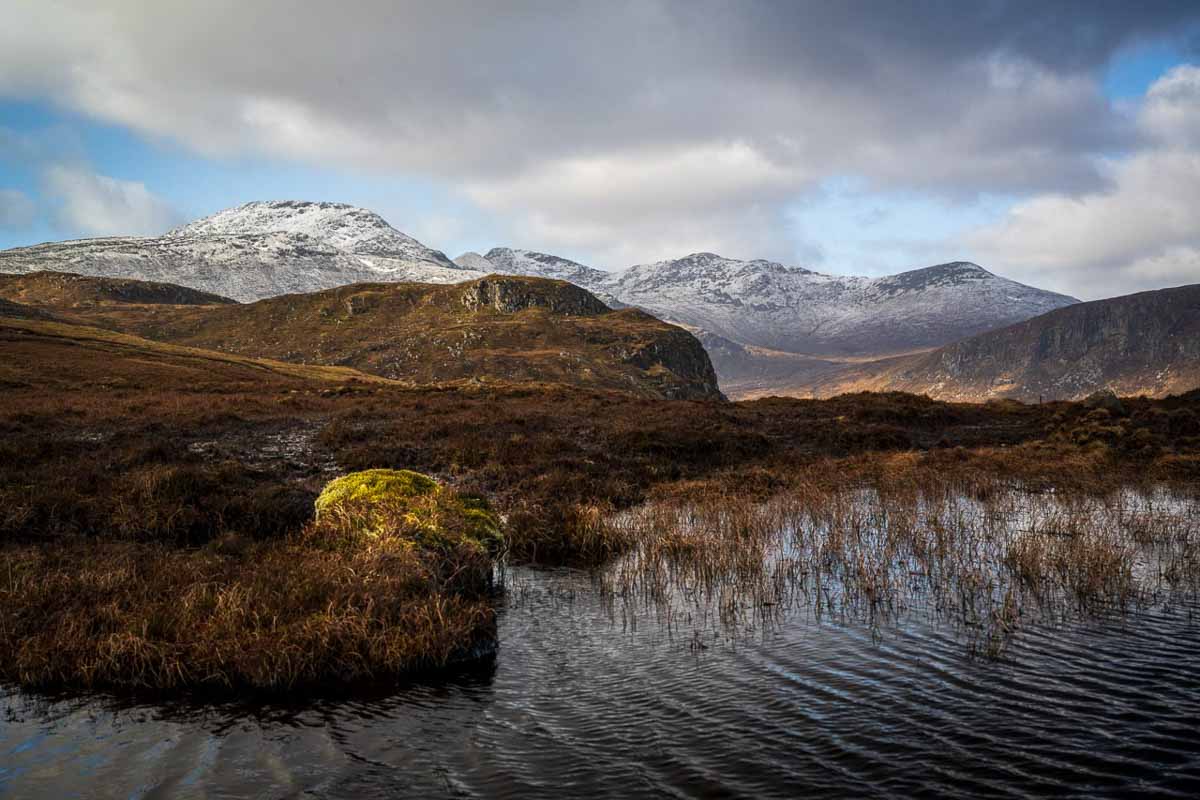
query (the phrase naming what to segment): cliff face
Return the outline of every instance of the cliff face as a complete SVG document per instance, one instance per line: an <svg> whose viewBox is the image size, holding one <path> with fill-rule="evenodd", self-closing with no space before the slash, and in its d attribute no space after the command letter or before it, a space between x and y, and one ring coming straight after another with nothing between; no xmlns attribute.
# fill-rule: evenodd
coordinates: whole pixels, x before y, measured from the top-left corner
<svg viewBox="0 0 1200 800"><path fill-rule="evenodd" d="M543 308L554 314L588 316L607 313L610 309L594 296L580 287L560 281L490 275L485 278L463 284L461 296L463 305L470 310L489 308L498 312L509 314L531 308Z"/></svg>
<svg viewBox="0 0 1200 800"><path fill-rule="evenodd" d="M1200 284L1074 305L908 359L892 368L883 388L925 392L941 398L970 400L1003 397L1026 400L1049 399L1078 399L1105 387L1123 395L1144 394L1158 396L1186 391L1200 386Z"/></svg>

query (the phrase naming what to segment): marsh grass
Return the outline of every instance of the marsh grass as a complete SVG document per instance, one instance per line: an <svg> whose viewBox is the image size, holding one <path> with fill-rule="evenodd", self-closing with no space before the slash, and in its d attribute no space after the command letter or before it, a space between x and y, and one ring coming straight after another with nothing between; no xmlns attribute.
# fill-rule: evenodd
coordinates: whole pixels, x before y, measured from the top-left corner
<svg viewBox="0 0 1200 800"><path fill-rule="evenodd" d="M1148 577L1196 592L1200 549L1189 527L1169 518L1170 508L1113 505L1117 527L1130 533L1107 548L1066 517L1029 521L1001 518L1015 491L1034 505L1085 497L1076 514L1123 488L1168 480L1176 490L1200 485L1200 391L1161 400L1126 398L1127 417L1099 420L1079 403L957 405L904 394L854 394L823 401L772 399L733 404L654 400L570 386L520 383L411 387L348 373L147 344L102 334L0 324L0 635L0 677L40 684L288 687L369 679L452 659L492 625L480 552L427 547L415 561L393 544L312 530L314 500L334 472L405 468L420 471L468 496L486 497L507 520L505 548L513 563L602 565L614 607L635 624L647 597L690 642L697 612L713 627L765 627L794 609L883 620L931 606L976 631L1019 628L1037 602L1105 607L1124 592L1135 603ZM1112 568L1130 559L1128 538L1138 547L1131 580ZM1044 546L1016 544L1031 529Z"/></svg>
<svg viewBox="0 0 1200 800"><path fill-rule="evenodd" d="M267 542L229 535L198 548L182 548L151 542L67 539L51 543L9 544L0 550L0 638L10 646L0 649L0 674L25 686L170 690L181 688L278 692L378 681L437 667L487 650L495 644L491 555L473 541L448 533L438 548L417 547L407 521L396 517L371 537L350 537L339 524L312 523L298 533Z"/></svg>
<svg viewBox="0 0 1200 800"><path fill-rule="evenodd" d="M644 505L598 522L620 531L616 538L634 543L624 557L594 572L595 583L611 614L629 626L648 613L688 641L768 630L791 613L868 625L876 634L918 612L957 629L972 652L997 657L1024 625L1119 615L1186 595L1195 600L1200 579L1200 530L1195 526L1200 506L1195 498L1127 490L1095 494L1027 491L999 481L990 486L974 480L968 487L947 476L906 474L849 489L806 483L763 502L726 493L695 500L675 499Z"/></svg>

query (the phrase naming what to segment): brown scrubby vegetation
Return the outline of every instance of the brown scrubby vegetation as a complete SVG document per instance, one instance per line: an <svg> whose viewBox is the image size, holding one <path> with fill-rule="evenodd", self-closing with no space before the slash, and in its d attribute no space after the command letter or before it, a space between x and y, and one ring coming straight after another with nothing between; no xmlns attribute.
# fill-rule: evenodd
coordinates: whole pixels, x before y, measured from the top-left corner
<svg viewBox="0 0 1200 800"><path fill-rule="evenodd" d="M407 547L400 535L346 546L314 525L270 541L248 541L229 533L200 548L179 548L156 543L73 537L33 546L9 542L0 551L0 633L8 645L0 651L0 675L26 686L149 690L244 689L275 692L385 680L475 656L494 647L494 612L487 593L461 579L491 566L476 550L432 554Z"/></svg>
<svg viewBox="0 0 1200 800"><path fill-rule="evenodd" d="M614 513L646 503L728 498L757 503L790 492L827 493L884 483L943 485L980 498L1007 486L1101 495L1127 485L1194 485L1200 477L1200 392L1158 400L1125 398L1119 412L1072 403L949 404L907 394L856 394L825 400L766 399L742 403L661 400L560 384L452 382L416 388L344 368L303 366L158 343L108 331L37 320L0 319L0 634L14 646L0 661L3 677L40 685L284 687L383 677L445 662L473 648L491 623L490 606L478 580L454 586L439 566L383 548L339 551L313 531L312 502L328 480L346 472L377 468L410 469L432 475L464 496L486 497L505 518L508 559L593 564L637 548L639 539L630 529L605 523ZM1008 556L1018 572L1048 569L1070 555L1063 547L1045 552L1016 548ZM190 639L170 632L197 630Z"/></svg>
<svg viewBox="0 0 1200 800"><path fill-rule="evenodd" d="M245 304L169 284L48 272L0 276L0 298L55 314L66 321L126 333L153 340L294 363L346 366L391 379L425 385L447 382L553 382L624 391L652 398L720 399L716 376L702 346L690 333L635 309L611 310L587 291L564 281L514 276L494 276L452 285L405 283L361 283L313 293L288 295Z"/></svg>

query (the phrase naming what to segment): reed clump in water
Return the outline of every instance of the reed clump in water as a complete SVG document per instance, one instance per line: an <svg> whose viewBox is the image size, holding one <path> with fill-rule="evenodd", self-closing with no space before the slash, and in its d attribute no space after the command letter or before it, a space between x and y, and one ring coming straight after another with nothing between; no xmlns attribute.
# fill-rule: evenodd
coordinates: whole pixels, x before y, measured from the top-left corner
<svg viewBox="0 0 1200 800"><path fill-rule="evenodd" d="M868 624L876 629L898 622L906 613L919 612L959 627L971 650L997 656L1024 623L1120 613L1168 596L1195 592L1200 578L1200 533L1195 529L1196 499L1121 491L1097 495L1038 492L975 480L966 485L956 477L901 471L852 488L806 482L763 503L727 494L692 500L675 498L637 508L606 520L635 545L626 556L595 574L600 591L626 622L649 610L671 624L683 619L706 633L731 635L768 626L783 614L799 612Z"/></svg>
<svg viewBox="0 0 1200 800"><path fill-rule="evenodd" d="M0 550L0 635L10 646L0 649L0 676L27 686L166 690L183 688L244 689L278 691L392 678L488 650L494 642L495 624L491 603L495 518L475 503L429 481L412 497L387 496L372 505L370 529L354 519L352 504L334 504L301 531L273 541L255 541L230 535L193 549L135 541L67 539L52 543L11 544Z"/></svg>

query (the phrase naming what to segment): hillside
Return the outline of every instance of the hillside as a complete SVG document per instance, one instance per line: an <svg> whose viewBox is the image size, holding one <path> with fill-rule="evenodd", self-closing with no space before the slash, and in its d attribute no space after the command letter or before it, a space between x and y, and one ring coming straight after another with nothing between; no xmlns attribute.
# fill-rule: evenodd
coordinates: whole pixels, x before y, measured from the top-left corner
<svg viewBox="0 0 1200 800"><path fill-rule="evenodd" d="M92 391L136 389L149 379L157 391L204 391L201 387L220 384L224 393L245 390L261 391L267 385L280 389L299 388L316 389L353 383L368 385L389 384L386 380L348 368L291 364L151 341L123 333L40 318L11 315L9 306L0 300L0 349L5 357L0 365L0 388L10 389L35 386L47 391L88 389Z"/></svg>
<svg viewBox="0 0 1200 800"><path fill-rule="evenodd" d="M34 306L82 323L128 332L142 337L223 352L298 363L346 366L386 377L422 384L464 381L511 383L559 383L627 391L646 397L719 399L716 377L701 345L691 334L634 309L612 311L588 292L566 282L532 278L493 276L452 286L380 283L352 285L316 293L284 296L249 304L227 303L156 305L140 301L79 303L91 285L98 296L111 285L107 279L74 278L72 302L62 302L62 293L33 289L68 280L59 274L0 277L0 297L23 298ZM120 293L139 298L146 293L127 286Z"/></svg>
<svg viewBox="0 0 1200 800"><path fill-rule="evenodd" d="M23 274L0 274L0 295L11 301L34 306L53 307L63 312L75 308L93 308L105 305L145 304L150 305L195 305L232 304L236 301L222 296L168 283L118 278L96 277L56 271L40 271Z"/></svg>
<svg viewBox="0 0 1200 800"><path fill-rule="evenodd" d="M924 353L857 363L840 363L807 381L800 396L825 397L852 391L907 391L945 400L975 401L1007 397L1034 403L1040 399L1080 399L1100 389L1110 389L1120 395L1145 395L1160 397L1200 388L1200 284L1078 304Z"/></svg>

